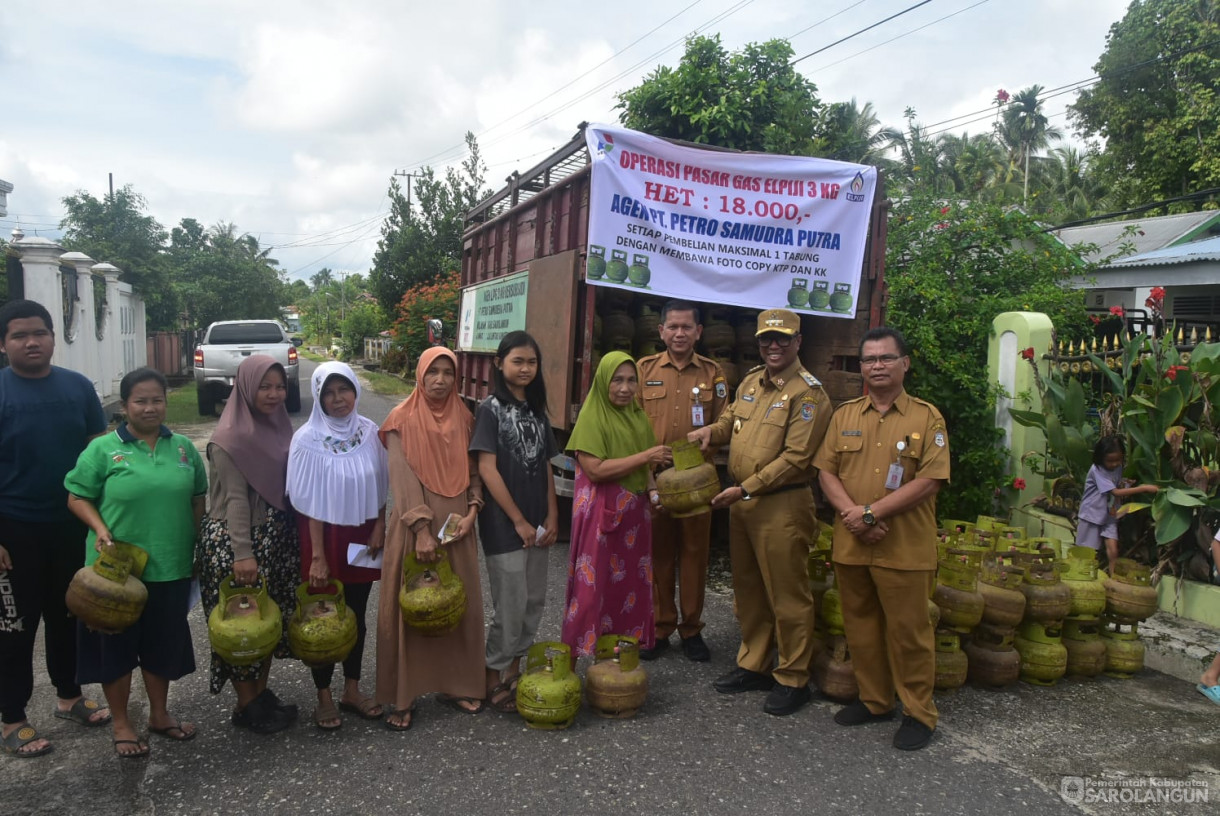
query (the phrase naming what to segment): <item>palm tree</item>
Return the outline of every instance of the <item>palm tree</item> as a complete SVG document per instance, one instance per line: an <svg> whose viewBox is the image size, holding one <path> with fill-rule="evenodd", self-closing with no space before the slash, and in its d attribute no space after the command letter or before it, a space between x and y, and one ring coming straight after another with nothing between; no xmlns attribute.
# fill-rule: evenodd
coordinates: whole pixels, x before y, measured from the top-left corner
<svg viewBox="0 0 1220 816"><path fill-rule="evenodd" d="M974 197L980 196L985 189L1002 182L1006 163L1003 151L992 138L984 134L970 135L964 132L962 135L944 134L939 139L947 170L953 179L957 191Z"/></svg>
<svg viewBox="0 0 1220 816"><path fill-rule="evenodd" d="M1023 201L1028 202L1029 167L1031 153L1047 147L1050 142L1062 140L1062 131L1049 125L1049 121L1042 111L1039 95L1043 90L1042 86L1035 84L1018 92L1012 96L997 125L999 139L1009 150L1010 158L1023 165Z"/></svg>
<svg viewBox="0 0 1220 816"><path fill-rule="evenodd" d="M892 127L881 127L872 103L867 101L861 109L853 96L850 102L833 103L825 108L822 118L823 138L826 144L824 157L836 160L883 167L888 162L884 155L901 137L901 132Z"/></svg>
<svg viewBox="0 0 1220 816"><path fill-rule="evenodd" d="M1105 190L1097 181L1091 170L1088 156L1071 146L1053 149L1044 161L1043 175L1049 191L1053 197L1064 209L1069 218L1083 218L1094 212L1099 202L1105 196Z"/></svg>

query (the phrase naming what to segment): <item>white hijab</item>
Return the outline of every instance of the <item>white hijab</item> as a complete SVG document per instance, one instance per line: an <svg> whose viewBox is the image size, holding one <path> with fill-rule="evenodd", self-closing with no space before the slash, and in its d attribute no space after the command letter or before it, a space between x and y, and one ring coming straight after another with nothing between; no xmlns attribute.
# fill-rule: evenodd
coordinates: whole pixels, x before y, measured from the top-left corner
<svg viewBox="0 0 1220 816"><path fill-rule="evenodd" d="M302 514L329 524L347 526L359 526L378 515L386 500L388 489L388 460L386 450L379 440L377 423L357 414L361 388L358 379L350 367L340 362L326 362L317 367L310 381L314 402L308 421L294 433L290 448L287 472L287 491L293 507ZM356 390L356 404L346 418L329 417L322 409L322 390L327 379L336 375L346 378Z"/></svg>

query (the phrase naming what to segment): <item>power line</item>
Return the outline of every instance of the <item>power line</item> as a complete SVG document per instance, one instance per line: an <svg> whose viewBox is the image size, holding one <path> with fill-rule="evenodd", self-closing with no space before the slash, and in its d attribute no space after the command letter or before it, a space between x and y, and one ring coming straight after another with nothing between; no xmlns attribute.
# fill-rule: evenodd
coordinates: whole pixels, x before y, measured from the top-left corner
<svg viewBox="0 0 1220 816"><path fill-rule="evenodd" d="M951 13L918 27L903 33L846 57L819 67L813 72L816 74L866 53L920 31L984 4L991 0L980 0L972 5Z"/></svg>
<svg viewBox="0 0 1220 816"><path fill-rule="evenodd" d="M907 8L831 43L810 53L789 62L789 66L795 65L800 62L836 46L883 24L906 14L933 1L931 0L922 0Z"/></svg>
<svg viewBox="0 0 1220 816"><path fill-rule="evenodd" d="M1093 216L1044 229L1043 232L1050 232L1071 227L1084 225L1132 214L1136 214L1163 207L1175 203L1220 195L1220 186L1188 194L1141 205L1133 208L1115 212Z"/></svg>

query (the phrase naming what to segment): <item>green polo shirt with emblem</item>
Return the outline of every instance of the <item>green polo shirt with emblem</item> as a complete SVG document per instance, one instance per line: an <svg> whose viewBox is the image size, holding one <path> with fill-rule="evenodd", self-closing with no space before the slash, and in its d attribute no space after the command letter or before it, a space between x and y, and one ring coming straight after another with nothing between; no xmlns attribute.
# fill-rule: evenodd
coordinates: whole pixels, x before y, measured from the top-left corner
<svg viewBox="0 0 1220 816"><path fill-rule="evenodd" d="M67 474L63 483L71 494L93 502L115 540L136 545L149 553L149 560L142 577L144 581L170 581L190 577L197 530L192 509L192 498L207 494L208 482L203 460L190 440L162 426L154 448L134 437L124 422L113 432L94 439L81 454L74 469ZM98 558L95 546L96 534L90 530L86 546L86 564L92 564Z"/></svg>

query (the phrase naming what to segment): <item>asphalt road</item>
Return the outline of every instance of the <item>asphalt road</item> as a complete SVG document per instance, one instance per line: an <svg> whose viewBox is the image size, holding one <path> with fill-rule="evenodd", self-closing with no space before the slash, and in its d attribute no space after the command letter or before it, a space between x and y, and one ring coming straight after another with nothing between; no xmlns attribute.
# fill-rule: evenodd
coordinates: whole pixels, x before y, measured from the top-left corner
<svg viewBox="0 0 1220 816"><path fill-rule="evenodd" d="M738 640L729 593L711 592L707 602L705 636L714 654L710 664L691 664L674 648L649 665L649 701L634 720L603 720L584 710L566 732L534 731L516 717L487 711L472 718L425 697L410 732L396 733L349 715L338 732L320 733L307 720L315 699L308 671L295 661L276 662L271 683L280 696L302 707L301 722L293 729L263 738L231 727L232 691L211 696L207 689L207 634L198 608L190 616L199 670L171 687L171 712L199 725L199 737L188 744L152 738L152 755L146 760L118 760L112 752L108 729L86 729L50 716L54 696L38 659L31 719L56 745L55 753L29 761L0 757L0 813L69 816L137 814L499 814L781 814L824 812L855 814L1196 814L1215 813L1220 797L1220 711L1185 682L1148 670L1129 680L1063 681L1050 689L1021 684L999 692L967 688L937 695L942 720L932 744L920 753L900 753L889 745L897 722L847 729L832 723L837 706L820 697L790 718L772 718L761 711L763 694L719 695L710 682L732 666ZM568 550L562 541L551 550L550 583L541 639L557 639ZM1194 799L1169 804L1145 801L1161 779L1195 786L1183 792ZM365 652L363 688L370 692L377 650L371 641ZM380 420L393 401L368 397L361 410ZM138 679L131 694L137 723L147 711ZM1077 805L1060 795L1080 790L1090 801ZM484 575L484 615L489 613Z"/></svg>

